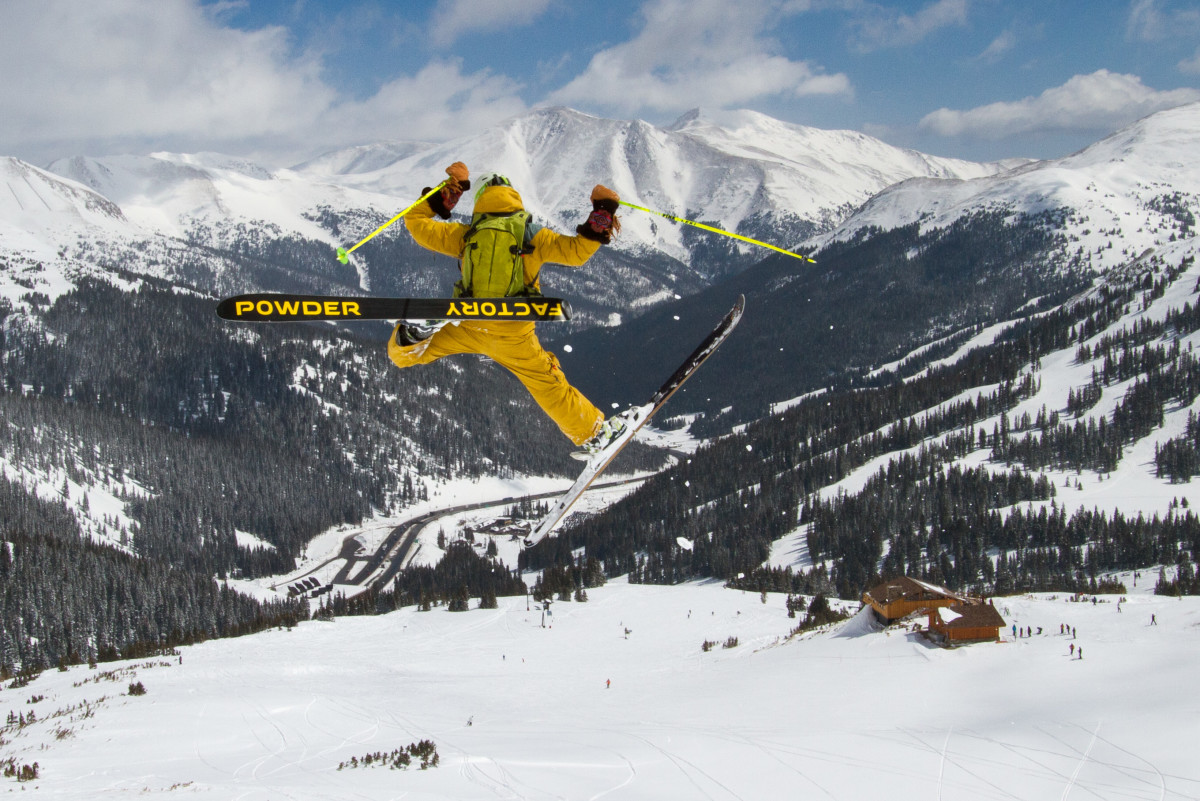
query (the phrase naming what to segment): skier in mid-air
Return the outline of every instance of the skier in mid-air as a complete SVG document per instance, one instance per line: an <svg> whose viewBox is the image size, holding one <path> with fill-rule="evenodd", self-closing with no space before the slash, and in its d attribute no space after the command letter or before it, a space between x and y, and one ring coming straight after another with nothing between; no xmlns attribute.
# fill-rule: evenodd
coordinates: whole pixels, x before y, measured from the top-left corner
<svg viewBox="0 0 1200 801"><path fill-rule="evenodd" d="M430 250L459 259L463 277L455 287L455 297L496 297L540 294L540 270L546 262L579 268L619 230L617 193L599 184L590 195L593 208L585 222L577 226L575 236L563 235L533 223L525 211L521 197L504 175L484 175L476 191L471 225L446 221L463 193L471 188L468 168L460 161L445 168L449 177L442 189L405 216L405 225L417 243ZM606 420L602 412L568 382L555 355L545 350L537 340L534 322L485 320L430 325L401 321L388 343L388 355L399 368L430 363L445 356L468 353L485 355L513 373L562 432L587 456L599 452L626 427L618 415Z"/></svg>

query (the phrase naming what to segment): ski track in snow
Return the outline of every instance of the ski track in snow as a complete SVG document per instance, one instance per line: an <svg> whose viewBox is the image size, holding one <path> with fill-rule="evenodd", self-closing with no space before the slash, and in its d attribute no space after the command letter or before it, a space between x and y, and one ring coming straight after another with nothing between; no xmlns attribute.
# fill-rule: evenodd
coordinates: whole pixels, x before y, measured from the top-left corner
<svg viewBox="0 0 1200 801"><path fill-rule="evenodd" d="M183 663L128 663L116 680L145 682L145 698L119 695L84 666L42 674L26 689L0 692L0 715L37 708L39 723L6 733L0 756L42 766L36 788L59 799L101 799L137 793L207 799L542 799L725 800L795 797L847 801L884 794L893 799L1176 800L1200 798L1200 771L1193 758L1199 708L1191 696L1163 689L1190 686L1200 626L1200 599L1155 598L1143 580L1117 613L1114 597L1094 606L1043 595L997 599L997 607L1013 625L1049 625L1048 634L945 651L930 647L914 632L881 628L861 614L840 625L790 638L783 595L734 592L712 582L648 588L617 580L589 591L589 603L557 602L547 622L521 598L501 598L501 609L456 613L407 609L374 618L344 618L181 649ZM394 771L385 766L338 769L338 764L423 739L436 743L441 764L429 770ZM62 723L53 713L105 694L91 717ZM700 644L732 636L740 646L703 653ZM1070 621L1079 640L1051 632L1054 621ZM1068 657L1070 643L1087 644L1087 660Z"/></svg>

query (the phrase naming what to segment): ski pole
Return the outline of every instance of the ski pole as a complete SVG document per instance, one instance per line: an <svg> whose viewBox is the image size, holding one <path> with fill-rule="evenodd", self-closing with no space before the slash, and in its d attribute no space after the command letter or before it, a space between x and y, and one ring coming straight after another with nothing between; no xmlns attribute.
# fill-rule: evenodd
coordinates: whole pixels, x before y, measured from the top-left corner
<svg viewBox="0 0 1200 801"><path fill-rule="evenodd" d="M705 230L734 238L752 244L767 248L810 263L815 263L815 260L808 256L800 254L757 240L698 222L654 210L621 200L619 204L669 219L676 222L688 224Z"/></svg>
<svg viewBox="0 0 1200 801"><path fill-rule="evenodd" d="M348 264L348 255L403 217L414 208L442 189L449 182L447 180L441 182L413 203L373 231L365 238L348 249L342 248L337 248L337 260L343 264Z"/></svg>

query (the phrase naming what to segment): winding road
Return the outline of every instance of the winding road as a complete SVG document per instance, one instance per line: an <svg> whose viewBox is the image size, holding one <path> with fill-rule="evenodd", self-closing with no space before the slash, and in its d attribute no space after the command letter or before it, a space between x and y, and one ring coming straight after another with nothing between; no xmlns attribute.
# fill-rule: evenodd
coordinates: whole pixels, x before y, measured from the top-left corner
<svg viewBox="0 0 1200 801"><path fill-rule="evenodd" d="M337 585L360 586L364 588L383 588L406 565L421 530L438 519L459 513L512 504L517 498L504 498L457 505L429 512L399 523L371 554L364 554L357 533L345 537L339 552L301 574L290 578L276 587L289 585L301 581L337 560L346 561L330 583ZM592 489L596 491L644 481L647 476L614 480L594 485ZM557 498L563 491L554 491L521 497L535 501Z"/></svg>

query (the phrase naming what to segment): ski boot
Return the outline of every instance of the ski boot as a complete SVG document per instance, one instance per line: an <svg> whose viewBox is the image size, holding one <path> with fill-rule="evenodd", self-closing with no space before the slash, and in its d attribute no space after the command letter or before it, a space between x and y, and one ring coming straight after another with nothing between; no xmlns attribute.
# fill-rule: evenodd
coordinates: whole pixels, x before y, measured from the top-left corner
<svg viewBox="0 0 1200 801"><path fill-rule="evenodd" d="M396 334L397 344L403 347L415 345L426 340L447 323L443 320L417 320L407 322L399 326Z"/></svg>
<svg viewBox="0 0 1200 801"><path fill-rule="evenodd" d="M622 413L601 421L599 429L593 437L580 445L580 449L570 454L574 458L583 461L588 461L601 452L624 433L626 426Z"/></svg>

